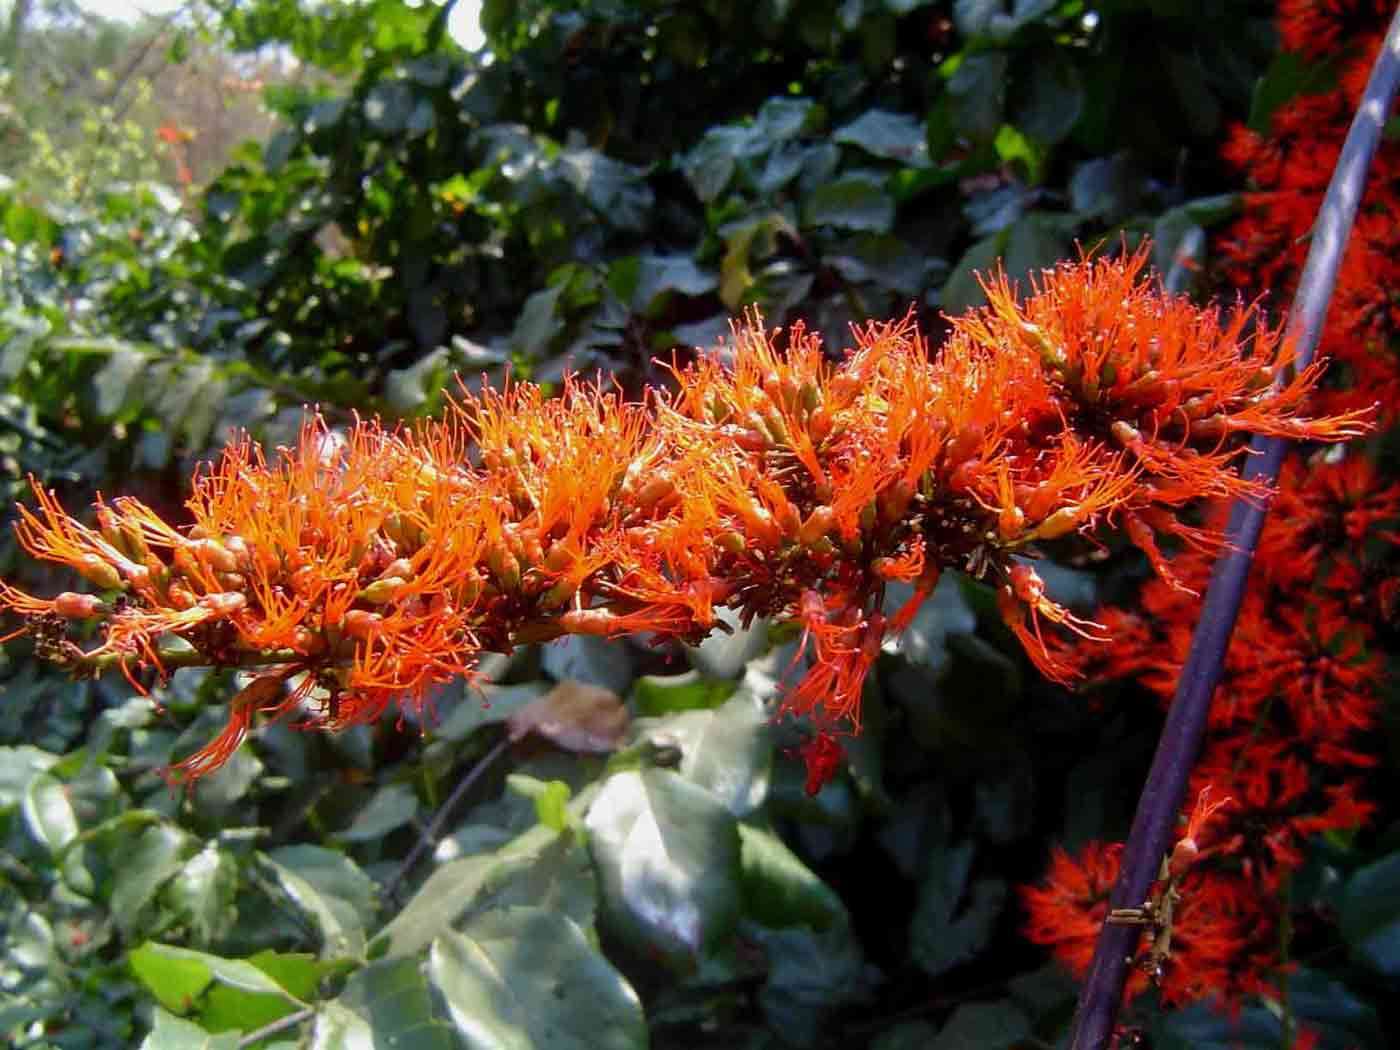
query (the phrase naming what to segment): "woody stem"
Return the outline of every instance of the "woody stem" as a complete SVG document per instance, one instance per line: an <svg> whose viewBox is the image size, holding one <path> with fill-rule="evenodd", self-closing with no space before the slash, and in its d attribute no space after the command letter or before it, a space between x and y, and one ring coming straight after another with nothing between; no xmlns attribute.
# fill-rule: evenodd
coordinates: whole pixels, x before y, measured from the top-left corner
<svg viewBox="0 0 1400 1050"><path fill-rule="evenodd" d="M1134 908L1147 899L1173 832L1191 769L1198 755L1206 725L1209 702L1221 677L1223 661L1244 591L1267 505L1238 500L1232 509L1223 554L1216 563L1193 641L1140 799L1123 857L1120 875L1110 897L1110 908ZM1297 367L1304 368L1312 361L1343 254L1365 185L1367 173L1400 82L1400 11L1398 7L1376 60L1359 107L1351 125L1312 232L1311 243L1287 325L1286 338L1294 347ZM1135 953L1140 929L1107 923L1102 927L1075 1017L1071 1050L1106 1050L1112 1039L1131 955ZM1285 439L1256 438L1246 473L1255 480L1271 485L1277 477L1288 443Z"/></svg>

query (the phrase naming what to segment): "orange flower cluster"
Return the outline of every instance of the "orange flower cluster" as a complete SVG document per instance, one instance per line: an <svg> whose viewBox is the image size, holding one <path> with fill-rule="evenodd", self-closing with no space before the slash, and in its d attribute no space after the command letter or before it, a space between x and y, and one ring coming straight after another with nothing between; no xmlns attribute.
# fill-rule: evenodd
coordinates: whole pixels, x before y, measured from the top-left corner
<svg viewBox="0 0 1400 1050"><path fill-rule="evenodd" d="M1211 708L1205 744L1187 795L1233 799L1196 837L1194 863L1181 882L1170 960L1161 976L1161 995L1167 1003L1211 997L1235 1009L1245 995L1268 990L1284 966L1280 945L1285 879L1303 864L1305 841L1318 833L1356 829L1375 811L1362 789L1366 771L1378 761L1367 743L1376 726L1387 674L1383 652L1400 619L1400 484L1382 477L1363 449L1353 446L1338 454L1294 455L1285 465ZM1334 90L1293 99L1276 110L1268 137L1236 128L1224 152L1251 179L1243 213L1220 246L1230 279L1239 285L1290 293L1301 269L1312 225L1393 6L1380 0L1283 0L1277 18L1284 46L1315 62L1343 56ZM1400 270L1400 149L1385 141L1371 170L1367 193L1339 280L1321 352L1339 363L1314 403L1339 412L1379 402L1382 421L1393 425L1400 402L1400 313L1393 292ZM1171 562L1180 586L1161 573L1143 586L1135 609L1102 609L1099 618L1114 641L1108 646L1066 645L1056 656L1098 680L1135 679L1167 704L1174 693L1200 610L1187 589L1203 587L1211 570L1210 553L1197 544ZM1093 842L1074 857L1057 851L1043 885L1021 891L1030 916L1027 933L1080 975L1087 969L1118 867L1118 847ZM1130 995L1147 987L1141 973L1130 982Z"/></svg>
<svg viewBox="0 0 1400 1050"><path fill-rule="evenodd" d="M1219 534L1181 520L1180 510L1200 497L1258 493L1234 469L1250 433L1343 440L1364 430L1364 412L1310 420L1300 414L1317 372L1286 375L1290 350L1246 308L1226 315L1196 307L1141 276L1147 250L1047 270L1022 302L1002 277L988 283L990 305L953 321L952 337L934 357L909 320L857 328L854 348L838 366L804 327L765 333L755 317L736 329L733 347L675 371L676 388L631 405L601 387L569 381L557 399L524 382L462 399L444 420L406 430L361 421L343 436L312 420L296 446L269 457L243 439L194 482L191 531L175 531L134 499L98 503L96 528L77 522L37 485L38 511L24 511L18 537L31 556L72 565L100 591L43 599L0 585L0 606L22 614L41 654L80 672L186 663L262 669L233 703L227 730L177 770L189 779L213 769L239 745L256 714L301 713L331 729L376 718L392 700L421 705L431 684L472 671L479 653L574 633L610 637L639 632L694 641L713 629L717 604L799 625L810 668L781 709L808 718L815 737L805 749L813 791L840 766L839 736L858 729L862 685L886 638L907 626L945 568L959 568L998 586L1003 616L1044 672L1063 679L1071 668L1046 645L1045 623L1096 639L1106 631L1051 601L1032 565L1045 543L1121 524L1165 573L1156 538L1165 534L1211 550ZM100 645L84 650L67 636L70 621L100 620ZM914 598L888 619L881 611L890 581L912 582Z"/></svg>
<svg viewBox="0 0 1400 1050"><path fill-rule="evenodd" d="M1308 249L1310 231L1394 8L1388 0L1284 0L1279 5L1277 23L1283 47L1322 70L1317 82L1334 84L1328 91L1294 97L1272 113L1269 134L1260 134L1240 125L1232 130L1223 155L1248 181L1242 216L1228 230L1220 246L1227 278L1239 287L1287 296L1292 292ZM1318 392L1329 411L1356 407L1362 397L1381 401L1385 422L1393 422L1400 407L1400 301L1391 290L1400 285L1400 142L1388 135L1381 143L1370 169L1367 188L1341 269L1320 353L1344 368L1334 369L1342 388Z"/></svg>

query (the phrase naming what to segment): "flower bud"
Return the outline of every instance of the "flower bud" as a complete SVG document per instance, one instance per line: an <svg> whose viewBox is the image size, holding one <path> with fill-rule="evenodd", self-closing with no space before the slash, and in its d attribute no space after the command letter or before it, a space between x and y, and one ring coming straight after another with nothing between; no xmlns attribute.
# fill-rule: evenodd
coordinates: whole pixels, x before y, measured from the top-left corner
<svg viewBox="0 0 1400 1050"><path fill-rule="evenodd" d="M361 590L357 595L357 599L373 605L382 605L392 600L396 594L404 585L406 581L400 577L384 577L373 582Z"/></svg>
<svg viewBox="0 0 1400 1050"><path fill-rule="evenodd" d="M798 537L799 542L805 546L811 546L818 540L826 536L834 526L835 516L833 508L824 504L813 509L801 526Z"/></svg>
<svg viewBox="0 0 1400 1050"><path fill-rule="evenodd" d="M583 609L569 611L560 617L560 624L566 632L574 634L607 637L613 629L615 617L611 612L605 609Z"/></svg>
<svg viewBox="0 0 1400 1050"><path fill-rule="evenodd" d="M1079 527L1082 509L1078 504L1058 509L1037 526L1034 533L1038 538L1050 540L1065 536Z"/></svg>
<svg viewBox="0 0 1400 1050"><path fill-rule="evenodd" d="M411 561L407 558L397 558L389 563L378 575L377 579L398 578L402 581L412 578L414 574Z"/></svg>
<svg viewBox="0 0 1400 1050"><path fill-rule="evenodd" d="M53 609L57 615L70 619L88 619L109 612L110 608L96 595L72 592L62 592L53 599Z"/></svg>
<svg viewBox="0 0 1400 1050"><path fill-rule="evenodd" d="M197 605L210 611L219 617L226 617L234 614L245 608L247 604L247 596L240 592L217 592L205 595L197 600Z"/></svg>
<svg viewBox="0 0 1400 1050"><path fill-rule="evenodd" d="M363 610L353 609L345 613L342 619L341 626L345 637L368 641L378 633L382 626L383 620L379 614Z"/></svg>
<svg viewBox="0 0 1400 1050"><path fill-rule="evenodd" d="M571 579L559 579L540 595L538 602L541 609L551 609L561 607L571 600L578 591L578 583Z"/></svg>
<svg viewBox="0 0 1400 1050"><path fill-rule="evenodd" d="M77 572L94 585L105 590L121 589L123 585L119 571L96 553L85 553L72 563Z"/></svg>

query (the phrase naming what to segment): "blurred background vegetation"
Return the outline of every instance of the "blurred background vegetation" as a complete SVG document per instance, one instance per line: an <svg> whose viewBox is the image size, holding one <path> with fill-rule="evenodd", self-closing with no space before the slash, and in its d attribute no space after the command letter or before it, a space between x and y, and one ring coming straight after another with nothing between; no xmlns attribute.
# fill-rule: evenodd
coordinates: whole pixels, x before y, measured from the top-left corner
<svg viewBox="0 0 1400 1050"><path fill-rule="evenodd" d="M133 493L177 515L189 473L238 427L271 444L290 440L308 403L342 422L356 412L403 420L437 411L454 384L605 370L633 393L726 332L731 315L753 306L772 324L806 319L838 353L850 322L913 312L936 341L941 315L981 301L974 272L1001 260L1014 279L1092 246L1154 237L1156 264L1178 291L1213 287L1208 231L1234 214L1239 189L1218 156L1227 124L1259 126L1316 71L1276 60L1271 3L1236 0L485 0L478 11L484 46L466 50L476 5L389 0L196 0L160 15L113 20L71 0L0 3L0 479L15 499L32 471L78 507L96 491ZM465 686L437 697L438 720L319 736L270 725L188 796L171 794L157 773L221 726L232 678L183 670L146 700L109 681L67 682L7 646L0 706L0 1029L16 1047L922 1047L999 1049L1057 1045L1073 1008L1074 984L1022 938L1014 886L1039 878L1051 846L1123 835L1159 722L1155 703L1077 698L1039 681L1001 628L987 591L948 575L928 610L873 674L849 769L816 799L804 796L794 730L767 719L791 652L761 624L690 652L576 638L488 661L490 707ZM1291 1010L1323 1033L1323 1047L1386 1047L1396 1007L1378 994L1400 971L1400 868L1390 862L1376 905L1291 978ZM1285 1047L1284 1023L1264 1003L1233 1019L1201 1006L1160 1014L1145 1002L1132 1020L1156 1047ZM1354 873L1400 843L1384 820L1367 837L1321 844L1298 906L1332 908ZM1051 583L1076 603L1124 594L1145 568L1116 550L1101 564L1062 565ZM4 530L0 560L8 576L44 587ZM469 775L467 798L431 830L437 807ZM637 878L641 855L665 878Z"/></svg>

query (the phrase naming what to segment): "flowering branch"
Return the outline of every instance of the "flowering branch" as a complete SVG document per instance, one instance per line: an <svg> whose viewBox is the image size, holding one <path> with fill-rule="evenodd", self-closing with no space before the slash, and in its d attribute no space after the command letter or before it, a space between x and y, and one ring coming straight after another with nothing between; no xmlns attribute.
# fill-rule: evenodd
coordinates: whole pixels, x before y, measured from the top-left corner
<svg viewBox="0 0 1400 1050"><path fill-rule="evenodd" d="M71 516L36 482L37 510L22 508L16 536L30 556L72 566L100 591L41 598L0 583L0 607L22 615L38 655L74 669L114 662L139 690L141 665L166 672L165 641L177 637L211 667L265 666L230 702L228 724L216 739L171 771L184 782L214 770L241 744L256 717L299 715L328 730L375 720L393 702L421 709L434 685L475 671L479 654L574 633L612 638L640 632L694 642L716 626L715 606L796 623L813 665L780 709L807 718L815 733L803 751L813 792L840 767L840 737L859 730L861 687L886 638L908 626L945 568L958 568L995 585L1002 617L1044 674L1063 681L1074 674L1052 631L1105 641L1108 632L1052 601L1032 564L1051 543L1121 525L1166 580L1174 580L1158 539L1216 548L1220 534L1182 519L1182 510L1201 497L1264 497L1268 486L1236 471L1252 435L1344 440L1367 431L1369 412L1305 417L1317 369L1296 367L1291 347L1248 308L1203 310L1142 275L1148 252L1085 260L1043 272L1023 299L1002 275L987 282L988 306L952 320L952 335L934 358L910 320L856 328L854 350L835 366L803 325L765 334L755 317L737 328L729 361L713 354L675 371L676 389L631 405L603 387L569 379L557 399L526 383L466 396L441 420L399 430L360 420L343 436L310 419L297 446L270 457L244 437L195 478L188 507L195 526L179 531L133 498L98 503L95 529ZM887 617L884 591L891 580L912 583L913 598ZM100 643L86 650L69 636L72 623L97 620Z"/></svg>
<svg viewBox="0 0 1400 1050"><path fill-rule="evenodd" d="M1268 505L1258 500L1239 500L1231 511L1223 553L1217 562L1190 650L1141 796L1109 907L1132 910L1146 900L1166 852L1206 726L1210 700L1221 677L1224 658ZM1365 178L1400 82L1400 12L1398 8L1374 65L1363 98L1347 136L1313 230L1311 246L1288 321L1286 339L1295 346L1298 366L1310 368L1345 247L1365 185ZM1076 1015L1071 1050L1103 1050L1111 1043L1126 976L1141 930L1123 924L1107 923L1102 927ZM1276 480L1289 440L1286 435L1268 435L1254 438L1255 456L1245 471L1253 483L1269 487Z"/></svg>

